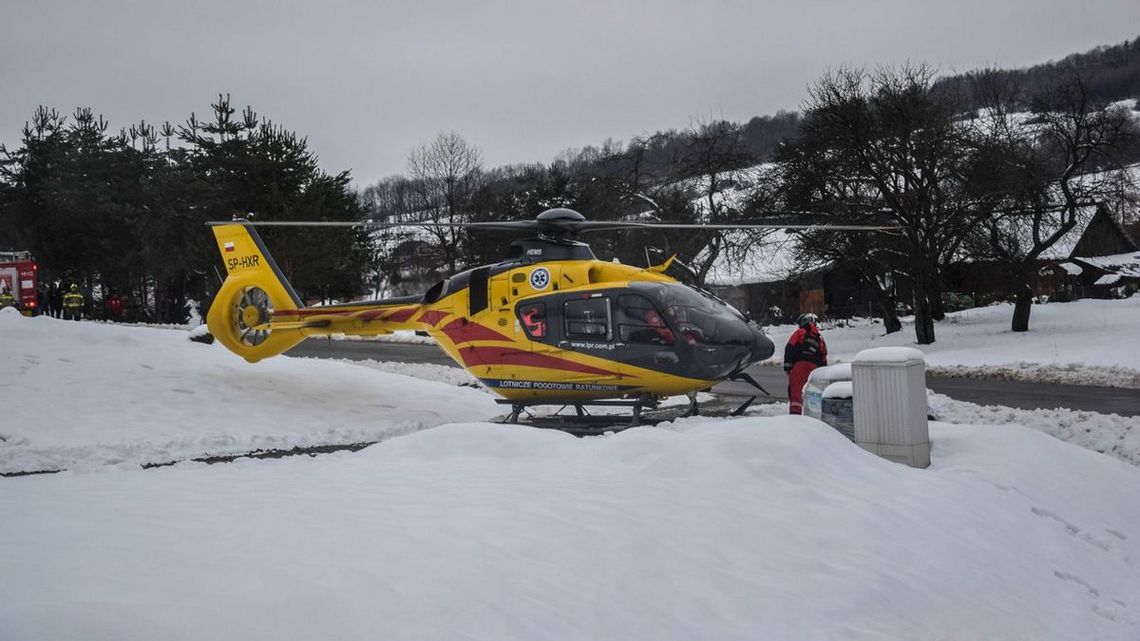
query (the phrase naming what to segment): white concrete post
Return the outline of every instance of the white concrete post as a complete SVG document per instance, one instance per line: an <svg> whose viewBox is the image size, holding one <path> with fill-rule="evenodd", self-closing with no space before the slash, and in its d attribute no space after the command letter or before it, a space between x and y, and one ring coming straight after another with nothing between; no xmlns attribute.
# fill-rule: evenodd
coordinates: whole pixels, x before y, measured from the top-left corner
<svg viewBox="0 0 1140 641"><path fill-rule="evenodd" d="M852 363L854 403L854 431L856 444L886 459L925 469L930 463L930 450L925 378L925 364L923 354L916 349L903 347L885 347L865 350L858 353Z"/></svg>

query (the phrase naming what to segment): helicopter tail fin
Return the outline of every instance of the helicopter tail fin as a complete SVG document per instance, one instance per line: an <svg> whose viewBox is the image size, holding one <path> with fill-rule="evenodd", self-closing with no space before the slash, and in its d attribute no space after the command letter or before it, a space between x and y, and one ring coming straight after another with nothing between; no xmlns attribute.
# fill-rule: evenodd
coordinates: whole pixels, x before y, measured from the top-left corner
<svg viewBox="0 0 1140 641"><path fill-rule="evenodd" d="M293 311L302 307L302 302L269 253L253 226L242 220L229 224L216 225L212 227L227 274L225 281L216 296L207 315L207 324L212 335L229 350L252 362L280 354L303 340L305 336L297 327L274 327L273 318L275 313Z"/></svg>

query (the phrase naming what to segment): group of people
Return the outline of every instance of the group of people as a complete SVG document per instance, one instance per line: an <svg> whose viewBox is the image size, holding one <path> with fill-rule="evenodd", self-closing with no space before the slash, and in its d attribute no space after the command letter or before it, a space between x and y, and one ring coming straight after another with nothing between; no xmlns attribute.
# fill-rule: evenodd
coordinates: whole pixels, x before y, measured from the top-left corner
<svg viewBox="0 0 1140 641"><path fill-rule="evenodd" d="M41 283L37 293L37 302L40 313L56 318L62 318L66 320L80 320L83 316L83 312L85 301L84 295L80 292L78 285L72 284L66 288L61 284L53 283L49 285Z"/></svg>
<svg viewBox="0 0 1140 641"><path fill-rule="evenodd" d="M36 293L36 301L33 306L30 302L24 306L17 294L11 290L11 285L6 281L0 281L0 309L11 307L30 315L43 315L66 320L81 320L85 317L112 320L123 320L125 308L123 299L111 290L103 299L101 308L92 312L88 309L86 298L77 284L64 285L56 282L41 283Z"/></svg>
<svg viewBox="0 0 1140 641"><path fill-rule="evenodd" d="M77 285L72 283L67 289L56 283L49 285L41 284L37 292L36 306L41 314L68 320L80 320L83 316L85 300ZM8 284L4 283L0 291L0 310L9 307L20 309L20 300L12 291Z"/></svg>

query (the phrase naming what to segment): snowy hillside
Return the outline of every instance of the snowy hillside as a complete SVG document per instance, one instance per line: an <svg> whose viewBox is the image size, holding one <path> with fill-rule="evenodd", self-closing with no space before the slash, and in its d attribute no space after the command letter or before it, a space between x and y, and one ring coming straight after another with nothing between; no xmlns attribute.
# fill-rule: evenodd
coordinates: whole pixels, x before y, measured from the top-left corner
<svg viewBox="0 0 1140 641"><path fill-rule="evenodd" d="M583 439L524 427L486 424L451 425L391 439L357 453L83 475L70 473L0 480L0 637L13 641L50 638L116 639L482 639L933 639L1136 640L1140 634L1140 510L1140 470L1025 429L933 425L933 466L915 470L869 455L820 422L782 416L719 421L694 419L672 429L638 429L603 438Z"/></svg>
<svg viewBox="0 0 1140 641"><path fill-rule="evenodd" d="M501 412L490 396L482 392L336 362L277 358L250 365L219 346L189 342L184 331L61 321L49 318L25 318L11 310L0 311L0 472L47 470L116 464L165 463L199 456L243 453L255 450L369 442L449 422L489 418Z"/></svg>
<svg viewBox="0 0 1140 641"><path fill-rule="evenodd" d="M1011 305L1000 305L949 313L946 320L936 325L936 343L922 346L928 364L944 374L981 375L1082 384L1140 388L1140 296L1123 300L1085 300L1069 303L1052 303L1033 306L1029 332L1017 333L1010 331ZM850 361L859 350L878 346L915 346L913 324L905 324L901 332L885 335L882 325L865 321L849 327L822 328L833 361ZM777 345L784 344L794 329L793 325L765 328ZM782 359L782 353L778 350L772 362Z"/></svg>

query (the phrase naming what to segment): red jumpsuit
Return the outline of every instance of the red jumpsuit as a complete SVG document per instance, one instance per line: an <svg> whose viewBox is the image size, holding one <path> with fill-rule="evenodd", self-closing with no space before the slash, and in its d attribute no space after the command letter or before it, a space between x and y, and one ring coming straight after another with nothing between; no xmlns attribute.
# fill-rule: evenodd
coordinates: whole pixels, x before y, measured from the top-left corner
<svg viewBox="0 0 1140 641"><path fill-rule="evenodd" d="M807 327L798 328L791 336L785 349L784 370L789 374L789 414L802 414L803 396L803 389L811 372L817 367L827 365L827 350L826 345L816 325L812 323Z"/></svg>

